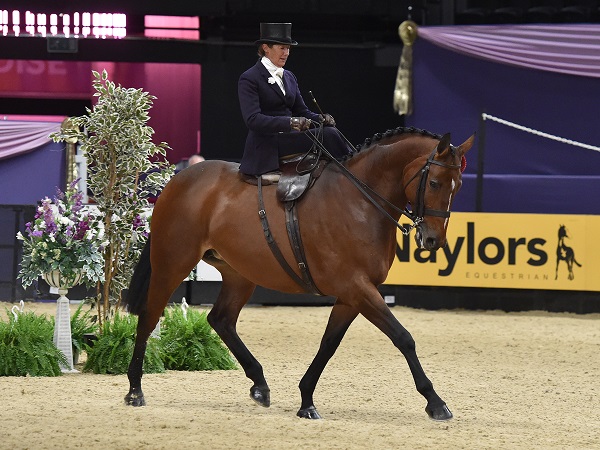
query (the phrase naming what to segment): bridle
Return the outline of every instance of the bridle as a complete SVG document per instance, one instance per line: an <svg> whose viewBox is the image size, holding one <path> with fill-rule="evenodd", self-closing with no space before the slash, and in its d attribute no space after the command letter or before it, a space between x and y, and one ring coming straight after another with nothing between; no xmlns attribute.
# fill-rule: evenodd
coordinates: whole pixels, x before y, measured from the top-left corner
<svg viewBox="0 0 600 450"><path fill-rule="evenodd" d="M450 214L450 210L436 210L425 207L425 192L430 168L432 164L451 169L461 169L461 164L447 164L434 159L435 155L438 151L439 142L432 151L423 167L413 175L404 187L404 191L420 174L419 184L416 197L416 207L413 212L407 208L401 209L386 199L359 179L339 161L331 155L319 140L312 133L308 132L306 134L312 139L319 152L323 153L334 163L339 167L342 172L373 205L403 233L403 235L407 235L423 221L426 215L440 217L449 218ZM411 225L407 226L402 225L395 219L381 206L380 202L382 202L395 211L405 216L413 222Z"/></svg>
<svg viewBox="0 0 600 450"><path fill-rule="evenodd" d="M439 217L450 218L450 210L439 210L427 208L425 206L425 192L429 171L432 164L451 169L461 169L461 165L447 164L434 159L436 152L437 154L439 143L431 153L427 161L421 170L416 172L406 184L404 190L409 186L414 179L420 174L419 186L418 186L416 195L417 199L416 211L412 212L405 207L404 214L414 222L419 219L422 221L425 215Z"/></svg>

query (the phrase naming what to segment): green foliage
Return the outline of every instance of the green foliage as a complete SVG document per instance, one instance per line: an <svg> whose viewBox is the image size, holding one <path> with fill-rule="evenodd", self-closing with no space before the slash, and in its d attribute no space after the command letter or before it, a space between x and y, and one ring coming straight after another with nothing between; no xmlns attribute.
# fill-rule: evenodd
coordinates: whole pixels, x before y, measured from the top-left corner
<svg viewBox="0 0 600 450"><path fill-rule="evenodd" d="M69 366L64 354L53 344L53 337L54 327L53 322L44 315L37 315L32 312L18 314L16 320L13 314L6 310L9 319L7 323L0 320L0 376L58 376L62 374L60 365Z"/></svg>
<svg viewBox="0 0 600 450"><path fill-rule="evenodd" d="M111 315L112 306L119 304L122 289L126 289L147 238L147 220L142 220L149 206L148 197L160 192L173 173L173 168L165 158L169 145L163 142L155 146L151 139L155 131L147 124L154 97L141 89L125 88L109 80L105 69L101 74L93 70L93 86L97 100L92 110L87 109L87 115L71 118L72 126L50 136L56 141L78 140L88 163L88 186L103 217L105 237L109 243L104 249L104 283L98 297L100 324Z"/></svg>
<svg viewBox="0 0 600 450"><path fill-rule="evenodd" d="M173 370L228 370L237 368L236 364L231 355L220 339L208 324L206 312L202 312L192 309L187 309L187 317L185 317L181 308L169 308L165 310L165 315L161 329L161 339L165 368Z"/></svg>
<svg viewBox="0 0 600 450"><path fill-rule="evenodd" d="M87 349L87 360L84 366L83 371L101 374L123 374L127 372L133 353L137 323L137 317L126 313L121 313L117 311L111 320L104 322L99 335L93 346ZM159 340L151 337L148 342L143 365L143 373L161 373L165 371L164 365L162 361Z"/></svg>
<svg viewBox="0 0 600 450"><path fill-rule="evenodd" d="M85 350L88 351L84 337L87 334L97 333L97 324L93 323L90 309L84 311L84 303L80 303L76 311L71 316L70 323L71 327L72 343L73 349L78 351L80 353Z"/></svg>

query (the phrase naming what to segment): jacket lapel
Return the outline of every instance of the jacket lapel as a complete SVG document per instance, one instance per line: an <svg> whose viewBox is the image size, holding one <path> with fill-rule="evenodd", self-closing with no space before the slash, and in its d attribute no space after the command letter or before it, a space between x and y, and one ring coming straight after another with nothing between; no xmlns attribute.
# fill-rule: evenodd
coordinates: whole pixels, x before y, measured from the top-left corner
<svg viewBox="0 0 600 450"><path fill-rule="evenodd" d="M272 76L271 75L270 73L262 63L260 60L257 63L260 72L262 77L264 78L264 82L268 84L277 94L283 98L284 98L284 95L279 86L276 82L274 83L269 83L268 79ZM284 72L284 79L285 77L285 70ZM286 91L287 93L287 89L286 87Z"/></svg>
<svg viewBox="0 0 600 450"><path fill-rule="evenodd" d="M287 104L290 106L294 103L294 99L293 95L295 90L292 89L292 85L291 76L288 72L284 70L283 78L283 82L286 94L284 96Z"/></svg>

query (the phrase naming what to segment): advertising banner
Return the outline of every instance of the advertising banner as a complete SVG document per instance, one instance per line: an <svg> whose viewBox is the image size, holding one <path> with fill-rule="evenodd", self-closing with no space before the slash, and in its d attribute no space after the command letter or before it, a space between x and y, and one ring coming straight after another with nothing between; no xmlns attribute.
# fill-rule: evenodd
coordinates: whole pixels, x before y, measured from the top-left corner
<svg viewBox="0 0 600 450"><path fill-rule="evenodd" d="M434 252L417 248L413 233L407 237L398 232L396 256L385 284L402 285L505 288L561 290L600 291L600 238L596 235L600 230L600 216L581 215L464 213L452 213L447 233L448 245Z"/></svg>

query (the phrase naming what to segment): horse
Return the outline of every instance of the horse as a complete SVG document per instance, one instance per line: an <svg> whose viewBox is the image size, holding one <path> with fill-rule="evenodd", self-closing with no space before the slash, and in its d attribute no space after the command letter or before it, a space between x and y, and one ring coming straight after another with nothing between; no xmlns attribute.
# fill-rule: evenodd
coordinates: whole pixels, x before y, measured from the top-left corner
<svg viewBox="0 0 600 450"><path fill-rule="evenodd" d="M313 394L320 376L354 319L361 314L386 335L405 357L418 391L427 401L425 409L431 419L441 421L452 419L452 414L424 372L415 350L415 341L390 310L377 288L385 280L395 255L400 214L412 217L418 247L433 251L445 245L451 205L461 186L466 154L473 144L474 135L458 146L451 145L449 133L443 136L412 128L396 128L367 139L344 161L328 164L314 184L298 201L298 219L307 263L319 293L336 298L316 355L299 383L301 404L296 416L309 419L322 418L314 405ZM201 259L218 269L222 276L222 288L207 317L209 323L237 360L252 383L249 396L260 406L270 407L270 390L260 364L241 340L235 328L238 316L257 285L286 293L306 292L280 265L266 242L257 205L257 187L242 181L235 162L209 160L189 167L172 177L158 198L153 211L150 236L135 268L124 304L131 313L139 316L133 355L128 370L130 388L125 398L126 405L145 406L141 383L143 360L147 342L173 292ZM276 198L276 185L265 185L263 213L269 216L270 232L286 261L293 261L293 252L287 240L284 207Z"/></svg>
<svg viewBox="0 0 600 450"><path fill-rule="evenodd" d="M575 258L574 250L570 247L565 244L565 239L569 237L565 225L560 225L558 232L558 243L556 252L557 254L556 270L555 275L555 280L558 279L558 270L560 261L563 260L566 262L568 270L568 279L573 281L574 277L573 268L573 264L577 264L580 268L582 266Z"/></svg>

